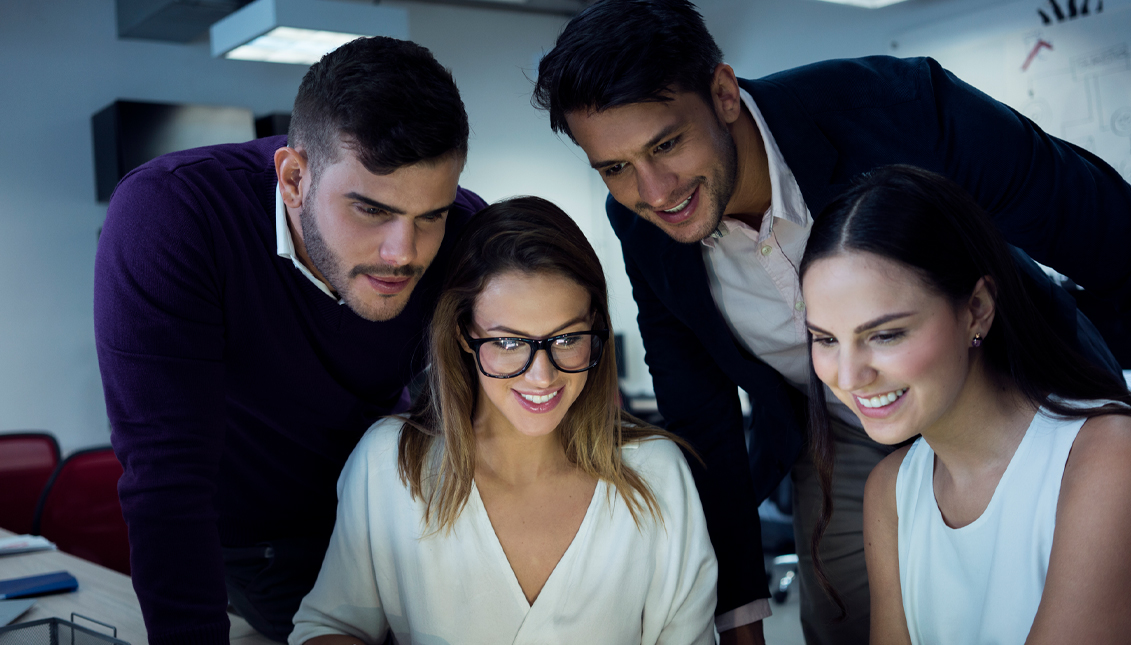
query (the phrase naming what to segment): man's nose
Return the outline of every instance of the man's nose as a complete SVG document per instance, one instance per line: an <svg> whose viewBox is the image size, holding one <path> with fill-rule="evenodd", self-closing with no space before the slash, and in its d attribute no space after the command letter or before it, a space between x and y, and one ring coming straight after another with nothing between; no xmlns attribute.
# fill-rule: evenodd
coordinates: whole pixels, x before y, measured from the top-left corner
<svg viewBox="0 0 1131 645"><path fill-rule="evenodd" d="M380 258L386 264L394 266L404 266L412 263L416 257L416 229L415 222L412 218L400 217L394 217L381 229L383 236L380 245Z"/></svg>
<svg viewBox="0 0 1131 645"><path fill-rule="evenodd" d="M637 165L636 170L637 187L641 200L653 208L669 208L675 205L668 203L673 196L672 194L678 184L676 175L667 171L657 164L643 163Z"/></svg>

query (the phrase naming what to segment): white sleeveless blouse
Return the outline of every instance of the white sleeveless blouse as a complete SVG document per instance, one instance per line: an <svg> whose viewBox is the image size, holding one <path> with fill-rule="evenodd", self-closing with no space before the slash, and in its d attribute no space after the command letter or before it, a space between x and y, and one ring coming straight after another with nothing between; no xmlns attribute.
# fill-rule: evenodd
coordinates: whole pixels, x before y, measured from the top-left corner
<svg viewBox="0 0 1131 645"><path fill-rule="evenodd" d="M1024 643L1031 628L1043 592L1053 540L1058 498L1067 457L1084 419L1061 420L1050 417L1043 408L1035 416L1001 478L984 513L971 524L957 529L946 526L933 491L934 452L921 437L915 441L900 466L896 484L899 572L904 610L912 644L1004 645Z"/></svg>

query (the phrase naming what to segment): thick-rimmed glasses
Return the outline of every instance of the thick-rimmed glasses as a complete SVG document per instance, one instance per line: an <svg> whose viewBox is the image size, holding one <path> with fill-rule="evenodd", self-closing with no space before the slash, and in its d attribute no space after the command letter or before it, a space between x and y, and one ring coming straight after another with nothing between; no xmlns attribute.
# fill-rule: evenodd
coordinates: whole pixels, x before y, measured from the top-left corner
<svg viewBox="0 0 1131 645"><path fill-rule="evenodd" d="M502 379L516 377L527 371L533 363L537 350L546 350L551 364L559 371L567 373L577 373L586 371L596 366L600 359L608 334L608 330L597 330L567 333L543 339L512 337L473 338L464 330L462 334L475 355L478 368L485 376Z"/></svg>

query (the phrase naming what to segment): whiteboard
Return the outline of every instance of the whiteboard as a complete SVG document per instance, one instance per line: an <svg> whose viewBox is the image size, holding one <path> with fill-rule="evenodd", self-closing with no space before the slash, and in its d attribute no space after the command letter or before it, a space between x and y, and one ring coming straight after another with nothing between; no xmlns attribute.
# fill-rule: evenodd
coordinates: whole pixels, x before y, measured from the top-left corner
<svg viewBox="0 0 1131 645"><path fill-rule="evenodd" d="M930 55L960 78L1032 119L1046 132L1084 148L1111 164L1127 181L1131 181L1131 6L1082 17L1056 24L1016 29L1003 33L980 33L973 37L946 33L946 29L927 28L905 33L893 40L893 48L899 56ZM1040 22L1030 3L1024 7L1016 5L1010 7L1026 11L1026 20Z"/></svg>

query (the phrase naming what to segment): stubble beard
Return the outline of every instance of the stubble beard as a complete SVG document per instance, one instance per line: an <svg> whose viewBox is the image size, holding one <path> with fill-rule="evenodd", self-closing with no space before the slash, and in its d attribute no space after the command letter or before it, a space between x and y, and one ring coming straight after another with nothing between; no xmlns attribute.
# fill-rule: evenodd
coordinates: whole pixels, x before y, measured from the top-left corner
<svg viewBox="0 0 1131 645"><path fill-rule="evenodd" d="M299 215L305 249L313 265L329 284L331 288L355 314L367 320L375 322L387 321L399 315L407 305L409 298L425 267L414 265L395 267L372 265L357 265L348 271L344 270L340 258L329 246L320 232L313 210L315 187L318 182L314 180L310 191L304 199ZM409 277L411 283L399 293L392 295L375 294L379 297L376 302L365 302L350 286L353 278L366 274L381 277Z"/></svg>
<svg viewBox="0 0 1131 645"><path fill-rule="evenodd" d="M678 189L677 194L689 194L694 190L694 186L702 186L710 203L710 211L705 213L703 221L686 229L679 228L673 229L665 222L657 217L647 204L642 203L637 206L637 213L657 225L674 240L681 243L691 244L700 242L713 234L719 227L735 188L737 176L738 152L732 136L724 124L720 121L714 135L714 139L720 162L711 172L710 176L696 176L688 187Z"/></svg>

